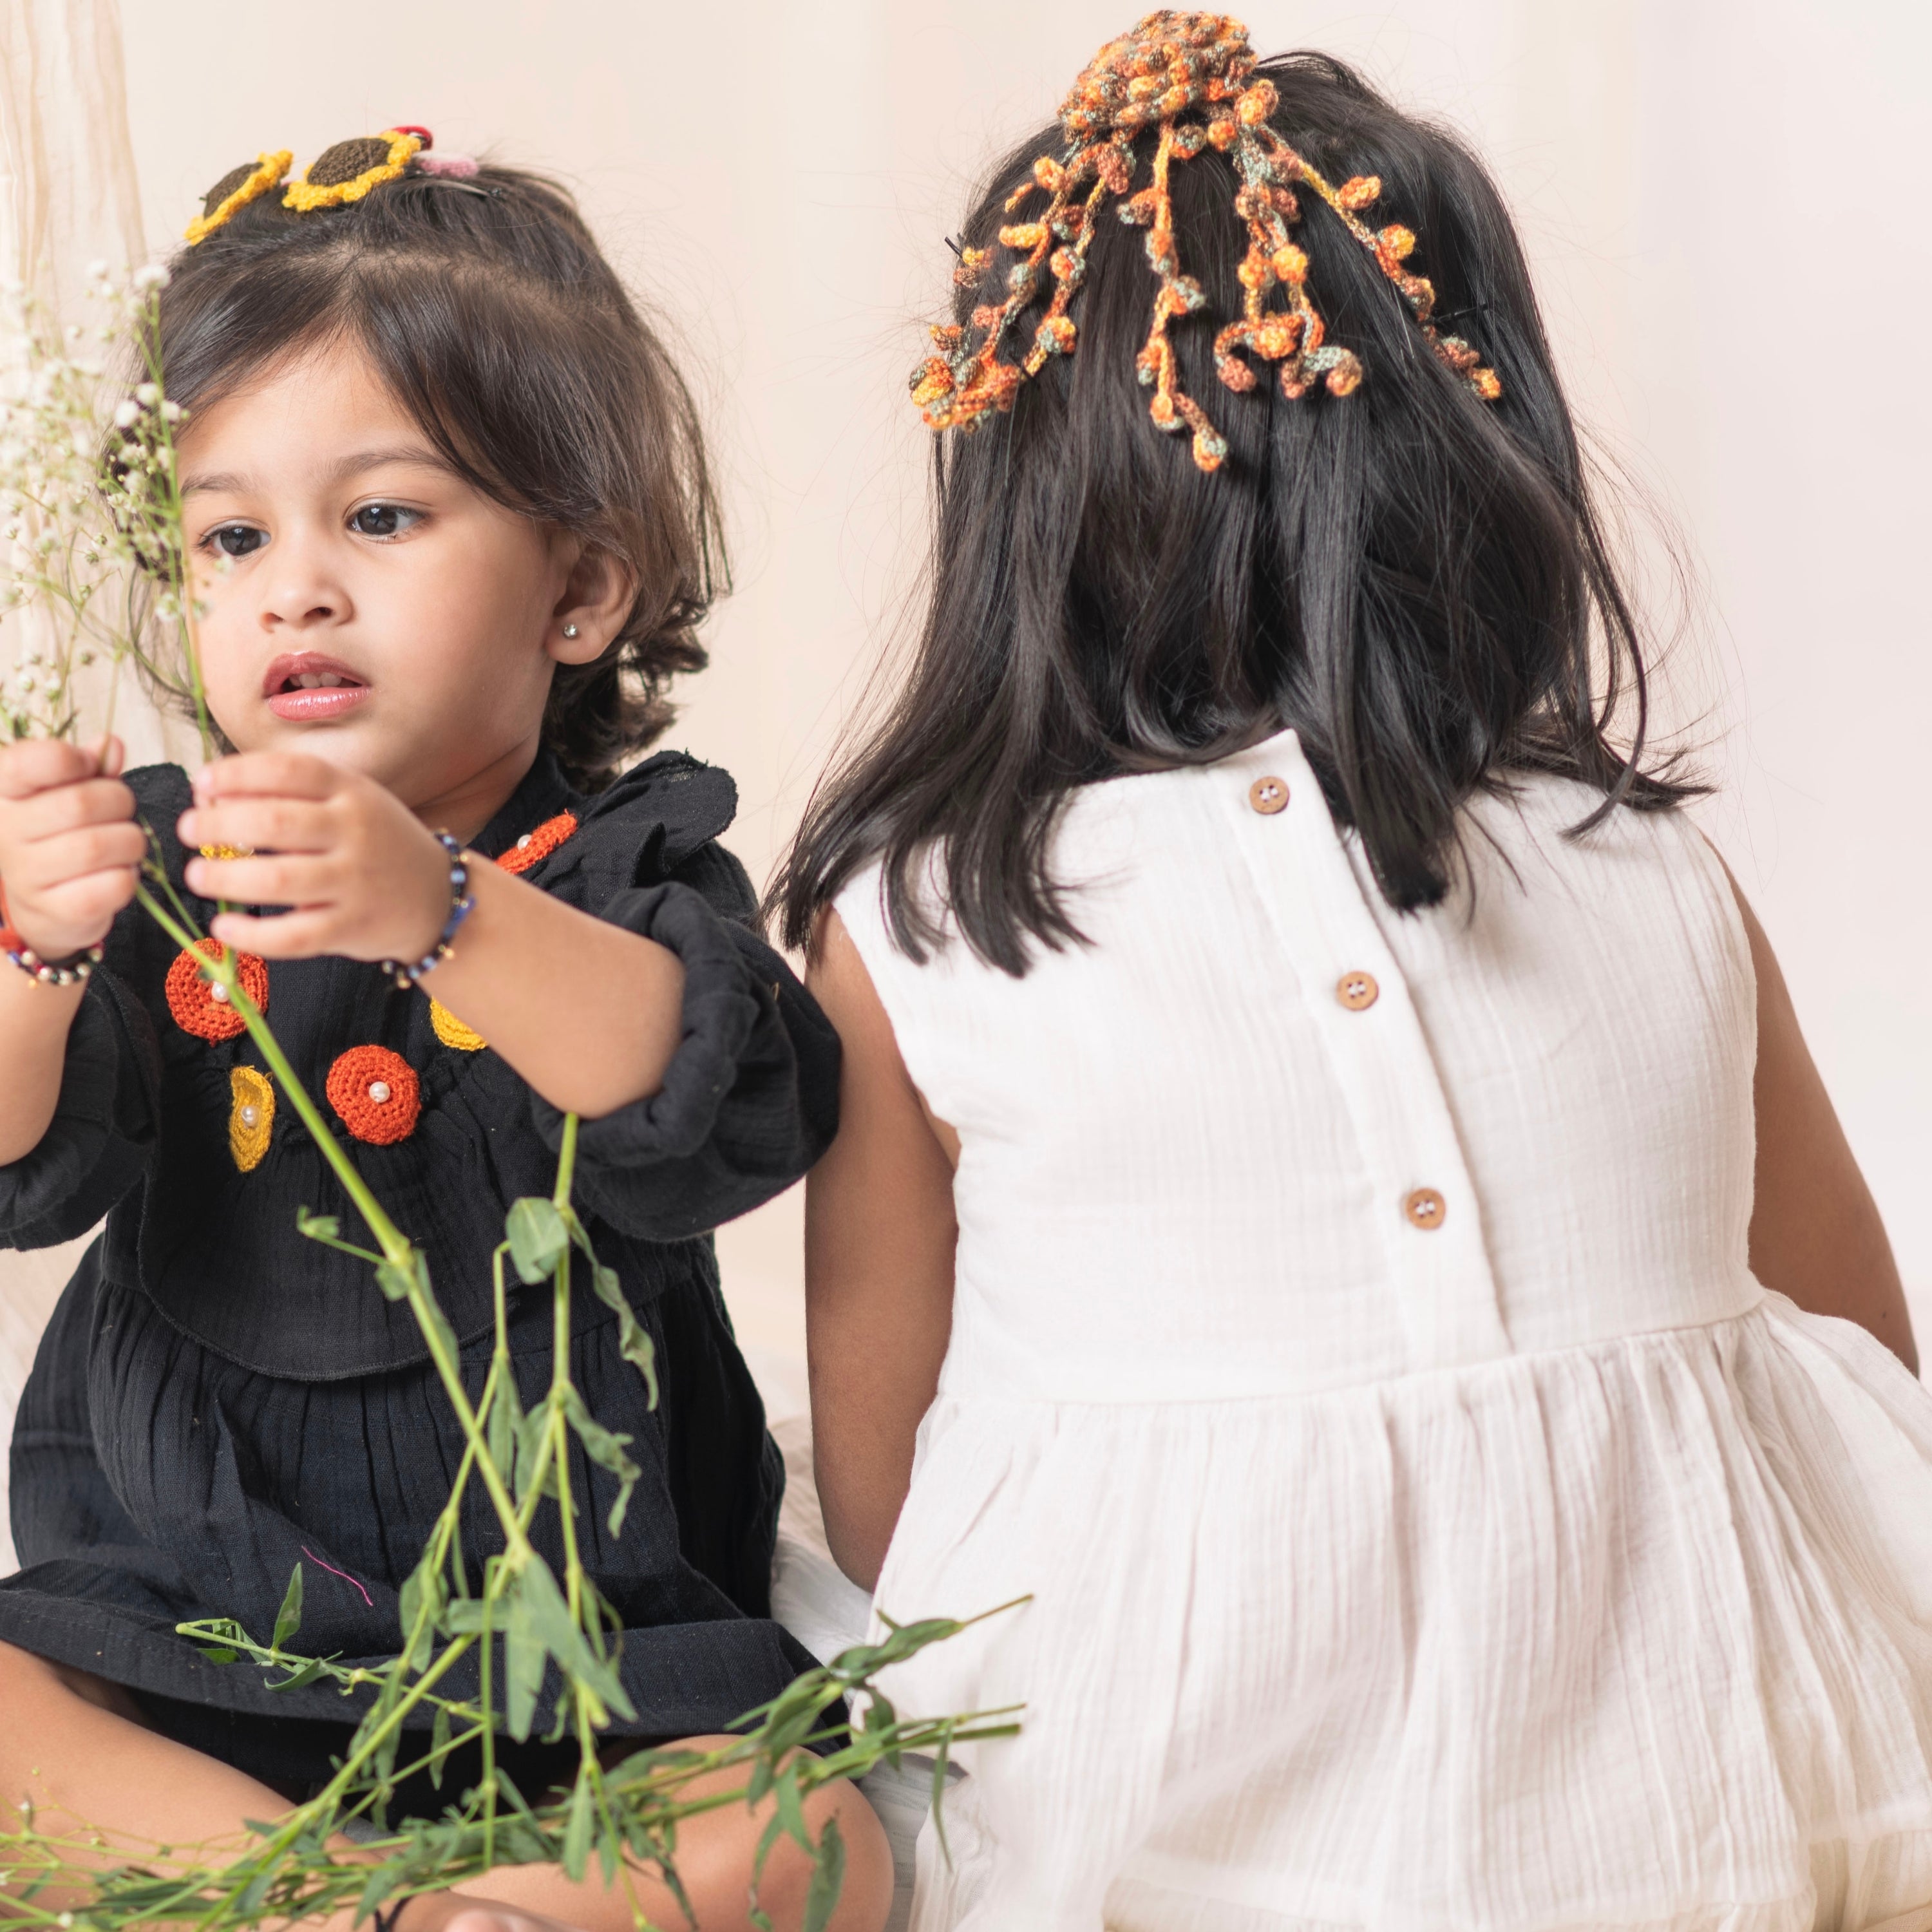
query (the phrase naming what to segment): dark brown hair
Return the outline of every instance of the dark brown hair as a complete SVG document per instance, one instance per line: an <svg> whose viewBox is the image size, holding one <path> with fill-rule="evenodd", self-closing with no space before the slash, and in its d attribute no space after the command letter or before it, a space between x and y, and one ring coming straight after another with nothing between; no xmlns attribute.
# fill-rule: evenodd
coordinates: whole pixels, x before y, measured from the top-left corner
<svg viewBox="0 0 1932 1932"><path fill-rule="evenodd" d="M1215 380L1215 334L1241 310L1245 226L1230 212L1236 184L1229 160L1210 149L1172 172L1174 228L1205 302L1171 328L1184 391L1208 404L1229 448L1217 474L1197 470L1186 436L1158 434L1136 368L1156 292L1138 228L1098 221L1075 315L1078 346L1020 387L1010 411L934 441L935 542L924 627L907 687L814 798L767 902L789 944L806 944L816 913L868 862L882 860L892 930L918 958L942 929L916 886L932 854L949 914L976 952L1012 973L1024 972L1031 946L1078 940L1076 917L1050 866L1052 828L1072 789L1125 772L1210 761L1292 726L1339 820L1356 829L1388 902L1406 911L1438 903L1448 890L1468 796L1531 770L1578 779L1600 798L1579 832L1618 807L1668 809L1696 788L1642 764L1646 674L1637 621L1612 563L1519 242L1501 197L1478 160L1447 130L1401 112L1340 62L1305 53L1262 64L1279 96L1274 127L1330 179L1379 176L1378 218L1403 223L1420 238L1408 267L1433 281L1438 310L1502 380L1501 400L1486 403L1433 353L1383 270L1312 195L1295 230L1332 342L1355 352L1367 373L1356 394L1285 398L1272 379L1238 398ZM956 303L961 324L1021 259L998 240L1006 197L1066 140L1056 125L1001 162L964 224L964 244L992 251L987 273ZM1025 344L1053 284L1045 277L1013 339ZM1136 182L1147 182L1155 135L1137 140ZM1622 749L1611 727L1628 721L1635 742Z"/></svg>
<svg viewBox="0 0 1932 1932"><path fill-rule="evenodd" d="M599 250L566 190L530 172L487 164L466 178L412 171L345 206L303 214L284 210L278 191L260 198L176 259L160 303L160 347L170 396L189 410L206 406L290 351L340 333L353 338L441 454L474 487L517 513L570 530L629 565L640 586L623 628L594 663L557 668L544 719L544 740L576 786L598 790L670 722L669 680L705 665L697 627L728 582L718 507L696 408L677 369Z"/></svg>

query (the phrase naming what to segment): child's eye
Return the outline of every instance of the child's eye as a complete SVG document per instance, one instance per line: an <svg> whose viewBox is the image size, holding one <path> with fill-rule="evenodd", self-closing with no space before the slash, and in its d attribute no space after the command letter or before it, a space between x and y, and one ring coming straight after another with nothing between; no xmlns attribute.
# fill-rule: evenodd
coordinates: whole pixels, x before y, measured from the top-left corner
<svg viewBox="0 0 1932 1932"><path fill-rule="evenodd" d="M255 526L239 524L218 526L201 539L203 545L224 556L236 559L245 558L263 546L268 540L267 532Z"/></svg>
<svg viewBox="0 0 1932 1932"><path fill-rule="evenodd" d="M403 533L422 520L423 512L402 506L380 502L363 506L351 514L350 526L356 533L374 538L390 538Z"/></svg>

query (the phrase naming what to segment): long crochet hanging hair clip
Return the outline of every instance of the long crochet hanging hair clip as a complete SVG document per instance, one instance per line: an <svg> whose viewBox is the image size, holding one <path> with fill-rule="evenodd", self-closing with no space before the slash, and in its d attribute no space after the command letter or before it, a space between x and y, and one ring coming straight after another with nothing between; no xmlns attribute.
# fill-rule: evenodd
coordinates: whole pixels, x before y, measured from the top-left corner
<svg viewBox="0 0 1932 1932"><path fill-rule="evenodd" d="M1360 218L1381 194L1379 178L1358 176L1334 186L1271 128L1279 96L1270 81L1250 79L1257 63L1244 25L1225 15L1161 10L1104 46L1078 77L1060 111L1068 145L1059 160L1042 154L1004 207L1010 219L1037 189L1050 198L1042 214L1000 228L999 244L1022 256L1009 272L1005 299L975 308L968 330L953 323L932 329L936 351L913 372L911 394L931 428L973 430L992 412L1010 410L1018 388L1054 356L1073 352L1078 332L1070 309L1084 278L1095 222L1110 196L1123 223L1146 227L1146 255L1159 283L1150 332L1136 364L1156 427L1169 433L1191 430L1193 461L1205 473L1219 469L1228 446L1202 406L1180 388L1169 322L1204 305L1199 283L1180 271L1169 190L1170 167L1211 147L1232 157L1239 181L1233 210L1247 227L1250 247L1238 273L1244 291L1243 316L1219 332L1213 350L1220 381L1236 393L1254 390L1258 378L1244 355L1279 366L1282 394L1298 400L1318 380L1336 397L1352 394L1364 376L1358 357L1330 344L1306 287L1309 260L1288 232L1300 213L1296 188L1306 188L1333 211L1400 293L1435 354L1486 401L1499 398L1502 385L1468 342L1435 328L1432 284L1404 268L1417 238L1398 223L1372 230ZM1017 363L1002 358L1006 338L1040 289L1043 272L1055 286L1027 354ZM1137 135L1158 126L1150 185L1131 194ZM962 250L955 284L976 289L992 260L990 248Z"/></svg>

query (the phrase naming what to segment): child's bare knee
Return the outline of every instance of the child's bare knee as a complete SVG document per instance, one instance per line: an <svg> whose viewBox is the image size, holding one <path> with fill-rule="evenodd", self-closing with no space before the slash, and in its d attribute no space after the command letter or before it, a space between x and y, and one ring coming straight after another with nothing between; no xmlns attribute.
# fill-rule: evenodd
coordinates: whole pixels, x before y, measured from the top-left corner
<svg viewBox="0 0 1932 1932"><path fill-rule="evenodd" d="M884 1828L862 1794L850 1782L842 1779L817 1788L807 1796L802 1805L808 1831L816 1842L834 1820L844 1849L844 1876L838 1905L827 1932L880 1932L891 1906L893 1885L892 1862ZM750 1855L770 1820L772 1807L769 1799L754 1809L710 1814L735 1826L711 1834L681 1834L679 1872L699 1927L746 1923ZM758 1903L781 1932L791 1932L802 1924L815 1862L788 1834L772 1847L758 1888ZM698 1749L729 1740L692 1739ZM718 1776L742 1780L741 1768Z"/></svg>

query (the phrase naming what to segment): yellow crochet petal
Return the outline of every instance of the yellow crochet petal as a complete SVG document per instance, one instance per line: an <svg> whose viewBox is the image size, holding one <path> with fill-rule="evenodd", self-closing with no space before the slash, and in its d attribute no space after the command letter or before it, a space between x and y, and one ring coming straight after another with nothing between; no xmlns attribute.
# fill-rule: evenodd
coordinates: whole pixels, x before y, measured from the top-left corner
<svg viewBox="0 0 1932 1932"><path fill-rule="evenodd" d="M483 1036L464 1023L434 998L430 1001L430 1016L433 1029L440 1042L452 1048L465 1053L483 1050L488 1044Z"/></svg>
<svg viewBox="0 0 1932 1932"><path fill-rule="evenodd" d="M302 177L290 185L283 199L284 207L302 213L353 202L364 198L374 187L400 177L410 160L423 148L424 142L417 135L401 133L392 129L371 139L388 142L386 159L348 180L327 184L311 184L308 178L316 163L304 169Z"/></svg>
<svg viewBox="0 0 1932 1932"><path fill-rule="evenodd" d="M229 220L239 209L280 184L292 162L292 152L284 150L262 152L252 172L213 208L194 219L184 232L184 239L194 246Z"/></svg>
<svg viewBox="0 0 1932 1932"><path fill-rule="evenodd" d="M252 1066L238 1065L230 1070L232 1105L229 1130L230 1150L238 1171L250 1172L261 1162L269 1148L275 1106L274 1089L266 1077Z"/></svg>

